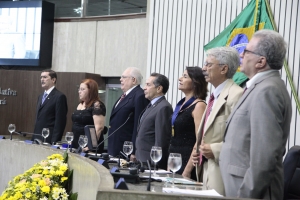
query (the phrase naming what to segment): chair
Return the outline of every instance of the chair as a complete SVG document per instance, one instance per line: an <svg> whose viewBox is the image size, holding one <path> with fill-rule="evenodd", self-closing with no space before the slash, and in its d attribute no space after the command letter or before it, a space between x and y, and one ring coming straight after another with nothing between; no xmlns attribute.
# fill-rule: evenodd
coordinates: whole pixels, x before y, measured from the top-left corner
<svg viewBox="0 0 300 200"><path fill-rule="evenodd" d="M293 146L288 152L285 158L283 163L284 173L284 198L285 200L290 199L300 199L300 188L299 190L300 182L300 146Z"/></svg>
<svg viewBox="0 0 300 200"><path fill-rule="evenodd" d="M104 140L104 136L103 135L107 133L107 129L108 130L106 126L104 126L104 128L98 141L97 139L95 127L94 125L86 125L84 128L85 134L88 138L88 142L87 147L88 145L89 150L94 151L96 151L97 149L97 153L103 153L104 151L104 143L99 146L98 149L98 151L97 148L98 144Z"/></svg>

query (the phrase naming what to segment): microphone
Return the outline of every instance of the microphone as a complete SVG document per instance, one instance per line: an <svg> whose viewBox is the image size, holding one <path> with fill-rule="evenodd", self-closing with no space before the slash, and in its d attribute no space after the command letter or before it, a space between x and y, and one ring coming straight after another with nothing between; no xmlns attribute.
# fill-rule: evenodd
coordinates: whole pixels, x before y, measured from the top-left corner
<svg viewBox="0 0 300 200"><path fill-rule="evenodd" d="M107 139L108 141L109 136L110 137L122 127L124 126L133 114L133 112L131 112L128 116L128 117L122 125L121 125L106 138L101 142L97 145L96 150L95 157L97 157L98 148L99 148L101 144L103 144Z"/></svg>
<svg viewBox="0 0 300 200"><path fill-rule="evenodd" d="M18 132L18 134L23 136L24 137L28 136L26 135L32 135L39 136L43 137L41 136L43 135L34 133L24 132Z"/></svg>
<svg viewBox="0 0 300 200"><path fill-rule="evenodd" d="M148 191L150 191L151 185L151 167L148 159L147 161L148 167L150 172L148 181L147 190Z"/></svg>

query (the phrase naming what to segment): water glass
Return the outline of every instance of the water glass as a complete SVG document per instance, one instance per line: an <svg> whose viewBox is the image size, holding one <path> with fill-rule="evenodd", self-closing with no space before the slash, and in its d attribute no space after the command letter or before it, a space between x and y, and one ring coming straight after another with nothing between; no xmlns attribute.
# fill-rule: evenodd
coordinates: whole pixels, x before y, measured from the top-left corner
<svg viewBox="0 0 300 200"><path fill-rule="evenodd" d="M44 138L44 143L46 143L46 139L49 135L50 133L49 128L43 128L42 131L42 135Z"/></svg>
<svg viewBox="0 0 300 200"><path fill-rule="evenodd" d="M170 153L168 159L168 167L173 173L173 179L172 184L174 188L174 180L175 172L176 172L180 169L182 165L182 161L181 154L177 153Z"/></svg>
<svg viewBox="0 0 300 200"><path fill-rule="evenodd" d="M78 143L82 150L83 150L83 148L87 145L88 141L88 139L86 135L80 135L78 142Z"/></svg>
<svg viewBox="0 0 300 200"><path fill-rule="evenodd" d="M69 147L71 144L73 140L74 136L73 132L67 132L65 136L65 138L68 144L67 152L70 152Z"/></svg>
<svg viewBox="0 0 300 200"><path fill-rule="evenodd" d="M10 139L12 140L12 134L16 129L16 128L15 124L9 124L8 128L8 132L9 131L11 135Z"/></svg>
<svg viewBox="0 0 300 200"><path fill-rule="evenodd" d="M133 151L133 143L130 141L125 141L123 145L123 151L127 156L128 157Z"/></svg>
<svg viewBox="0 0 300 200"><path fill-rule="evenodd" d="M157 176L156 171L156 163L161 160L162 156L162 148L157 146L152 146L151 150L150 155L151 158L154 163L154 171L153 176Z"/></svg>

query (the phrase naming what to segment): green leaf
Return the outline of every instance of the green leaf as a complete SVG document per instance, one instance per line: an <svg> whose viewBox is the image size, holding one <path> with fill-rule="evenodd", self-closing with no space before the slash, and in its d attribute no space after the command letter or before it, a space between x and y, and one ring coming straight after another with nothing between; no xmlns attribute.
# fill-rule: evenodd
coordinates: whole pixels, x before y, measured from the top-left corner
<svg viewBox="0 0 300 200"><path fill-rule="evenodd" d="M69 200L77 200L78 196L78 193L70 193L69 196Z"/></svg>
<svg viewBox="0 0 300 200"><path fill-rule="evenodd" d="M63 156L65 164L66 163L68 162L68 153L65 151Z"/></svg>

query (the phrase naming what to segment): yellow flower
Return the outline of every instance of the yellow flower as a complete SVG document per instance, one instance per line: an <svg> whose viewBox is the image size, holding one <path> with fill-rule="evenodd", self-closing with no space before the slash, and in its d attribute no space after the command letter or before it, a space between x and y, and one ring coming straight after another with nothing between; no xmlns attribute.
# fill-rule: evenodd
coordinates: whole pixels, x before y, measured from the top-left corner
<svg viewBox="0 0 300 200"><path fill-rule="evenodd" d="M26 198L30 198L31 197L31 193L29 192L28 191L25 195Z"/></svg>
<svg viewBox="0 0 300 200"><path fill-rule="evenodd" d="M60 170L57 170L55 174L59 176L63 176L64 174L64 172Z"/></svg>
<svg viewBox="0 0 300 200"><path fill-rule="evenodd" d="M36 187L35 186L31 186L30 189L34 194L36 191Z"/></svg>
<svg viewBox="0 0 300 200"><path fill-rule="evenodd" d="M63 156L59 154L54 154L52 155L47 157L47 159L51 160L56 159L63 160Z"/></svg>
<svg viewBox="0 0 300 200"><path fill-rule="evenodd" d="M65 165L62 165L58 168L62 171L65 171L69 168Z"/></svg>
<svg viewBox="0 0 300 200"><path fill-rule="evenodd" d="M46 175L49 174L49 173L48 169L45 169L42 174Z"/></svg>
<svg viewBox="0 0 300 200"><path fill-rule="evenodd" d="M39 180L38 183L38 185L42 187L45 186L46 186L46 184L44 180Z"/></svg>
<svg viewBox="0 0 300 200"><path fill-rule="evenodd" d="M42 192L47 193L51 192L50 191L50 187L48 186L44 186L41 188Z"/></svg>
<svg viewBox="0 0 300 200"><path fill-rule="evenodd" d="M67 177L61 177L61 182L63 182L69 178Z"/></svg>

